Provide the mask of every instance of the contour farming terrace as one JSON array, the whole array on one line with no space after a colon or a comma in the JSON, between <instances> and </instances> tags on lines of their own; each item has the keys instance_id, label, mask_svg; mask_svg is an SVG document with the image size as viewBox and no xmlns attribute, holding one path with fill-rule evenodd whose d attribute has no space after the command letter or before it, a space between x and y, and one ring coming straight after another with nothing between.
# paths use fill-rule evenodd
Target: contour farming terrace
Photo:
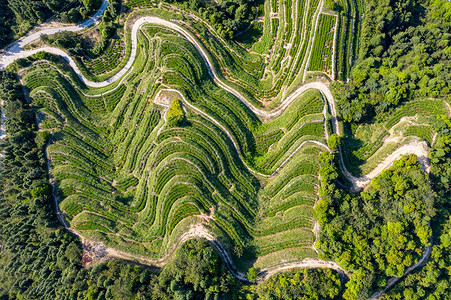
<instances>
[{"instance_id":1,"label":"contour farming terrace","mask_svg":"<svg viewBox=\"0 0 451 300\"><path fill-rule=\"evenodd\" d=\"M358 47L361 1L343 1L343 14L330 10L320 0L284 1L267 0L252 24L263 23L262 35L253 43L241 39L238 43L223 36L197 13L166 3L156 6L137 1L126 2L132 9L120 18L121 30L116 38L101 55L90 59L53 46L34 43L42 33L49 35L62 31L80 32L81 37L89 34L109 4L106 0L94 17L81 25L51 29L28 36L10 47L0 57L0 67L15 71L19 76L32 106L39 114L39 130L52 133L47 149L50 179L54 189L58 213L66 227L86 240L103 242L112 256L136 259L143 263L162 265L184 240L199 237L207 238L219 252L229 268L239 279L247 280L244 272L252 266L258 268L263 279L279 271L294 267L329 268L345 272L336 262L320 260L315 245L321 229L314 217L314 208L320 199L322 163L319 154L323 152L337 153L343 184L351 191L361 190L404 154L416 153L424 170L429 171L428 149L436 134L424 119L437 114L450 114L442 100L420 100L402 105L380 126L361 125L354 133L367 139L364 144L344 143L336 149L327 144L331 134L344 136L344 130L330 85L333 80L346 82ZM365 163L352 160L356 156Z\"/></svg>"}]
</instances>

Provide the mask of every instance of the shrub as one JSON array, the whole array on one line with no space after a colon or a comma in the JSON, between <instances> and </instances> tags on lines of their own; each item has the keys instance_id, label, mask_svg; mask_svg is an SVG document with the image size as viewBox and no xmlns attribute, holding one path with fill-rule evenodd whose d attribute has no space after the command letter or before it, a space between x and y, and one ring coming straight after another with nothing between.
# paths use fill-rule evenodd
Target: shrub
<instances>
[{"instance_id":1,"label":"shrub","mask_svg":"<svg viewBox=\"0 0 451 300\"><path fill-rule=\"evenodd\" d=\"M82 253L81 247L75 242L71 242L67 247L65 251L65 257L72 263L81 261Z\"/></svg>"},{"instance_id":2,"label":"shrub","mask_svg":"<svg viewBox=\"0 0 451 300\"><path fill-rule=\"evenodd\" d=\"M336 134L335 133L331 135L330 136L328 140L328 144L332 151L336 150L340 144L340 137Z\"/></svg>"},{"instance_id":3,"label":"shrub","mask_svg":"<svg viewBox=\"0 0 451 300\"><path fill-rule=\"evenodd\" d=\"M39 60L45 60L47 57L47 53L43 51L38 51L40 52L35 53L35 57Z\"/></svg>"},{"instance_id":4,"label":"shrub","mask_svg":"<svg viewBox=\"0 0 451 300\"><path fill-rule=\"evenodd\" d=\"M333 0L325 0L324 3L325 7L328 9L332 10L336 10L337 8L337 3Z\"/></svg>"},{"instance_id":5,"label":"shrub","mask_svg":"<svg viewBox=\"0 0 451 300\"><path fill-rule=\"evenodd\" d=\"M51 191L50 185L49 184L45 184L40 186L39 186L33 189L31 192L32 197L35 199L39 197L50 195Z\"/></svg>"},{"instance_id":6,"label":"shrub","mask_svg":"<svg viewBox=\"0 0 451 300\"><path fill-rule=\"evenodd\" d=\"M182 105L181 101L177 99L173 99L171 103L171 105L167 113L166 117L168 126L172 127L176 127L177 126L182 125L185 120L185 114Z\"/></svg>"},{"instance_id":7,"label":"shrub","mask_svg":"<svg viewBox=\"0 0 451 300\"><path fill-rule=\"evenodd\" d=\"M256 269L252 267L252 269L251 267L247 273L247 276L250 281L254 283L256 282L258 275L257 276L257 271Z\"/></svg>"}]
</instances>

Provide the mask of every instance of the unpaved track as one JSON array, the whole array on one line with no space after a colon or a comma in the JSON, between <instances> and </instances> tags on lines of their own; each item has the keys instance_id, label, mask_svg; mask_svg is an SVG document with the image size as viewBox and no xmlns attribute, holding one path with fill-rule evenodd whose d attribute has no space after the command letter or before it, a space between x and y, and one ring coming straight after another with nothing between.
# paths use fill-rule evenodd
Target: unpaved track
<instances>
[{"instance_id":1,"label":"unpaved track","mask_svg":"<svg viewBox=\"0 0 451 300\"><path fill-rule=\"evenodd\" d=\"M276 274L285 271L296 268L301 268L299 269L308 268L326 268L335 270L342 275L350 276L349 274L342 269L336 262L332 261L325 261L317 259L307 258L299 262L286 263L279 266L269 268L262 270L259 274L260 280L263 281Z\"/></svg>"},{"instance_id":2,"label":"unpaved track","mask_svg":"<svg viewBox=\"0 0 451 300\"><path fill-rule=\"evenodd\" d=\"M106 81L100 82L94 82L86 79L78 68L73 60L67 53L60 49L52 47L45 47L28 51L20 50L23 46L39 37L41 32L36 33L14 44L21 46L13 46L7 49L7 53L0 56L0 69L5 67L12 63L15 59L32 55L40 51L44 51L60 55L66 58L77 74L86 85L92 87L104 87L118 80L131 69L136 56L137 48L137 34L142 25L147 24L153 24L168 27L181 33L187 40L191 42L201 55L207 66L209 73L217 84L234 95L259 117L268 118L273 118L278 116L303 93L310 89L315 89L319 90L327 101L332 115L332 128L334 133L340 134L339 126L334 98L328 86L322 82L312 82L301 86L282 101L281 105L272 111L268 111L256 108L244 97L239 92L222 82L214 69L210 59L204 49L190 33L178 25L169 21L156 17L142 17L135 22L132 29L132 50L129 60L122 70ZM356 189L360 188L366 185L375 175L380 174L381 170L389 166L402 155L412 153L420 153L420 157L425 157L423 167L428 167L423 145L410 143L408 147L402 147L397 150L396 155L391 155L385 159L368 175L359 178L353 177L342 162L341 165L344 174L351 182ZM86 24L91 24L101 16L96 16L81 25L57 28L53 28L51 32L57 32L66 30L77 31L87 26ZM103 12L106 8L107 1L104 1L101 8L96 14ZM340 155L342 159L341 149L340 149Z\"/></svg>"},{"instance_id":3,"label":"unpaved track","mask_svg":"<svg viewBox=\"0 0 451 300\"><path fill-rule=\"evenodd\" d=\"M378 299L385 293L395 285L398 281L411 272L417 268L422 266L426 263L429 258L432 251L432 244L431 246L427 246L423 255L421 259L415 264L409 267L404 273L402 277L394 277L390 278L387 282L387 284L384 289L378 292L377 292L371 296L370 300L374 300Z\"/></svg>"},{"instance_id":4,"label":"unpaved track","mask_svg":"<svg viewBox=\"0 0 451 300\"><path fill-rule=\"evenodd\" d=\"M68 31L75 32L80 31L91 26L100 19L106 9L108 5L108 1L104 0L99 8L93 16L86 21L77 25L69 26L64 26L44 29L27 35L24 37L11 44L5 49L0 58L0 70L5 68L16 59L26 57L31 55L37 52L37 51L30 54L30 51L23 50L23 47L39 39L42 34L52 35L53 34L64 31Z\"/></svg>"},{"instance_id":5,"label":"unpaved track","mask_svg":"<svg viewBox=\"0 0 451 300\"><path fill-rule=\"evenodd\" d=\"M340 134L337 112L335 105L335 101L327 85L322 82L311 82L300 87L282 101L281 105L272 111L261 110L255 107L244 97L237 91L223 82L217 74L209 57L206 53L204 49L192 35L192 34L176 24L157 17L143 17L137 20L133 26L132 31L132 45L131 54L129 60L122 70L106 81L100 82L93 82L86 79L75 64L72 58L66 53L59 48L45 47L28 51L23 50L24 46L39 38L41 34L52 34L62 31L78 31L90 26L100 19L108 4L109 3L105 0L100 8L94 16L87 21L79 25L47 29L34 33L20 40L5 50L5 53L0 56L0 69L4 69L16 59L26 57L40 51L45 51L63 56L70 64L81 79L87 86L94 87L104 87L118 80L131 69L133 63L136 57L137 47L137 35L138 31L143 24L154 24L167 27L177 31L183 35L198 51L206 63L209 74L218 85L234 95L259 117L268 118L278 117L296 98L309 89L318 89L328 102L332 118L332 128L334 133ZM344 173L355 187L359 187L368 183L370 179L378 174L384 169L388 167L397 159L402 155L411 153L420 154L420 163L421 157L425 157L422 164L423 168L428 169L428 162L423 145L411 144L400 148L391 155L387 157L371 172L366 176L359 178L355 178L347 171L342 159L342 154L340 149L340 163ZM228 254L215 238L211 237L216 249L223 249L218 251L234 275L241 279L245 279L242 274L238 274L232 267L230 258ZM301 262L292 264L292 266L311 268L318 267L320 260L304 260ZM266 270L261 271L262 276L266 272L273 274L291 267L283 265ZM188 231L186 237L205 237L209 239L204 231L196 231L192 232ZM70 230L65 224L64 220L61 216L60 219L66 228ZM420 264L415 264L409 272L414 269ZM426 249L424 258L429 250ZM75 234L80 235L74 231L71 230ZM337 264L337 269L341 269Z\"/></svg>"},{"instance_id":6,"label":"unpaved track","mask_svg":"<svg viewBox=\"0 0 451 300\"><path fill-rule=\"evenodd\" d=\"M430 165L428 159L428 147L425 141L421 141L423 142L417 141L413 141L408 144L402 146L393 152L388 156L387 156L385 160L380 163L371 171L365 176L369 181L373 178L379 175L386 169L390 167L393 162L401 158L402 155L409 154L414 154L419 157L419 161L423 169L429 174Z\"/></svg>"},{"instance_id":7,"label":"unpaved track","mask_svg":"<svg viewBox=\"0 0 451 300\"><path fill-rule=\"evenodd\" d=\"M244 166L252 173L259 176L267 178L274 176L298 151L308 144L315 144L315 145L326 149L330 152L330 148L326 145L322 143L315 140L307 140L303 142L294 150L290 154L271 174L267 175L256 171L249 167L244 159L239 152L239 148L235 139L231 133L221 124L217 120L188 102L184 96L177 90L173 89L161 89L155 98L156 100L160 93L166 91L178 93L181 98L183 99L183 103L191 109L202 115L211 121L217 126L223 130L230 139L234 147ZM165 119L165 113L164 116Z\"/></svg>"},{"instance_id":8,"label":"unpaved track","mask_svg":"<svg viewBox=\"0 0 451 300\"><path fill-rule=\"evenodd\" d=\"M334 28L334 36L332 54L332 80L335 81L336 77L336 58L337 60L336 54L337 42L338 42L337 38L338 34L339 15L331 14L335 16L336 20Z\"/></svg>"}]
</instances>

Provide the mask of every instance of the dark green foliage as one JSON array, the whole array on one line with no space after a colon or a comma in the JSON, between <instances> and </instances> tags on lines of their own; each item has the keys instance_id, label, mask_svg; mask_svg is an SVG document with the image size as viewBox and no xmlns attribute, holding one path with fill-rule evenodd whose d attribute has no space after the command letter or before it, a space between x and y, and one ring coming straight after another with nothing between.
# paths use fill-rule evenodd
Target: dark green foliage
<instances>
[{"instance_id":1,"label":"dark green foliage","mask_svg":"<svg viewBox=\"0 0 451 300\"><path fill-rule=\"evenodd\" d=\"M0 48L2 48L12 41L13 37L13 33L11 29L15 21L14 18L14 13L13 13L8 5L8 0L1 0L0 3Z\"/></svg>"},{"instance_id":2,"label":"dark green foliage","mask_svg":"<svg viewBox=\"0 0 451 300\"><path fill-rule=\"evenodd\" d=\"M101 2L100 0L90 1L72 0L2 0L0 3L0 48L3 48L7 43L11 42L15 35L23 35L34 26L45 21L49 18L54 15L58 16L62 22L66 22L77 23L88 17L94 10L98 8Z\"/></svg>"},{"instance_id":3,"label":"dark green foliage","mask_svg":"<svg viewBox=\"0 0 451 300\"><path fill-rule=\"evenodd\" d=\"M102 53L110 43L111 38L116 35L117 19L119 15L121 7L121 0L110 0L107 8L98 27L101 37L101 38L92 49L89 47L83 47L83 41L77 33L68 31L59 32L51 36L41 35L41 40L45 42L60 48L65 49L72 55L76 56L77 60L81 57L94 58ZM94 1L83 1L89 5ZM38 58L43 59L39 57L44 55L42 54L38 54Z\"/></svg>"},{"instance_id":4,"label":"dark green foliage","mask_svg":"<svg viewBox=\"0 0 451 300\"><path fill-rule=\"evenodd\" d=\"M36 130L36 124L33 112L27 104L23 96L21 87L13 74L5 72L0 72L0 98L4 103L4 107L6 119L5 124L9 137L1 140L1 145L4 151L5 159L1 160L0 165L2 168L0 172L0 183L3 187L2 191L7 195L12 197L15 195L22 197L26 196L29 192L30 188L34 188L33 183L47 178L44 170L45 164L45 160L42 153L36 147L34 130Z\"/></svg>"},{"instance_id":5,"label":"dark green foliage","mask_svg":"<svg viewBox=\"0 0 451 300\"><path fill-rule=\"evenodd\" d=\"M406 277L404 281L397 286L381 299L398 299L402 298L407 299L430 299L431 295L435 296L436 299L449 299L451 296L451 288L449 280L449 270L445 267L451 264L450 238L451 226L451 217L441 228L440 236L433 248L430 259L424 267L417 272Z\"/></svg>"},{"instance_id":6,"label":"dark green foliage","mask_svg":"<svg viewBox=\"0 0 451 300\"><path fill-rule=\"evenodd\" d=\"M98 28L100 32L102 38L101 39L100 44L107 44L109 38L113 36L116 32L116 20L119 15L121 7L121 0L113 0L109 2L108 7L102 17L102 21Z\"/></svg>"},{"instance_id":7,"label":"dark green foliage","mask_svg":"<svg viewBox=\"0 0 451 300\"><path fill-rule=\"evenodd\" d=\"M75 194L92 197L94 188L103 187L99 182L102 176L122 167L128 175L112 185L117 191L95 189L103 206L94 211L120 212L103 225L112 224L108 229L93 221L73 225L78 230L98 229L108 231L118 224L125 227L136 222L128 213L134 209L139 210L148 203L155 204L154 197L162 197L161 206L149 206L145 222L150 223L158 216L163 224L154 235L160 237L171 232L184 217L200 213L207 214L210 207L215 207L214 216L220 226L233 240L237 256L246 257L251 236L260 236L300 227L310 228L312 221L304 216L267 228L256 230L252 220L258 213L255 196L259 183L246 173L229 138L209 120L189 114L189 125L178 127L186 118L179 100L167 120L175 125L164 129L149 149L149 153L155 147L155 161L149 171L151 175L159 173L152 191L145 188L134 165L148 163L127 153L141 151L143 145L129 141L142 127L152 131L159 119L159 112L146 123L125 113L114 120L114 129L120 131L116 138L122 142L113 146L98 137L108 135L108 129L96 127L91 111L98 112L58 75L46 77L38 72L26 79L30 89L53 87L62 93L53 95L56 104L69 125L56 135L52 160L61 166L72 159L77 152L83 153L85 161L69 161L81 170L59 176L80 181L80 187L66 186L61 189L63 199ZM58 228L53 214L43 150L50 136L36 133L35 117L23 98L14 77L2 79L1 93L4 97L11 137L1 142L7 154L1 180L2 218L6 220L0 227L0 245L5 245L5 256L0 259L0 296L15 298L118 298L231 298L237 289L235 283L215 252L203 241L192 241L183 246L158 278L142 268L118 263L97 266L87 270L80 267L81 250L78 241ZM406 158L381 175L366 192L356 196L346 195L335 188L334 181L338 176L332 153L324 152L321 156L321 200L317 205L317 216L324 230L317 248L322 255L335 260L354 273L345 298L368 298L372 291L380 289L390 276L398 276L422 254L430 233L428 222L443 224L444 215L435 222L433 205L436 198L413 157ZM411 26L423 20L405 21L421 5L412 2L397 4L391 1L396 21L389 20L390 29L382 22L382 29L369 26L370 30L382 30L384 42L382 59L378 57L378 47L368 47L353 75L352 82L341 89L341 107L358 111L345 115L347 121L357 121L364 117L383 116L388 109L377 110L382 98L394 106L417 95L425 96L436 88L446 94L443 84L435 79L446 79L447 63L436 68L438 62L446 62L448 45L438 47L444 54L431 53L436 41L430 41L430 28L417 32ZM244 115L241 105L226 97L221 100L206 78L206 70L196 69L188 47L163 42L161 49L177 57L167 60L167 68L174 71L163 76L171 86L179 85L187 99L216 119L231 132L238 145L238 151L250 161L255 152L263 154L284 135L284 130L271 131L254 139L247 123L257 120ZM334 298L339 291L337 274L327 270L307 271L275 277L261 292L260 297L268 299ZM406 283L420 297L425 290L446 299L446 282L449 263L449 225L438 228L443 234L433 253L434 262L419 276ZM222 36L231 37L237 25L236 17L246 10L236 3L191 1L183 3L211 21ZM433 174L434 187L442 197L437 202L445 208L451 169L447 167L450 137L439 138L432 157L436 169ZM427 93L420 94L421 81L408 77L419 70L408 69L414 60L407 55L417 55L415 37L425 38L426 50L419 49L432 57L424 69L428 78L434 73L431 84L426 83ZM100 31L103 37L97 49L102 49L109 38L114 35L120 3L114 1L104 16ZM323 137L323 122L316 122L300 127L297 134L283 146L281 154L285 154L293 144L305 135ZM120 102L132 107L136 104L121 97L130 97L125 85L114 93L104 96L106 109L118 115L120 110L113 109ZM63 34L54 37L53 43L80 55L77 37ZM305 164L284 179L290 180L300 173L317 176L316 164ZM142 188L138 205L127 207L128 197L118 192L131 192ZM399 30L406 34L410 52L405 54L395 40ZM71 218L86 208L80 204L67 201L66 213ZM301 186L313 194L316 190L314 185L301 181L288 184L295 190ZM122 151L125 159L116 165L107 158L112 151ZM269 158L263 170L269 173L280 157L279 153ZM272 216L293 204L286 201L266 213ZM433 125L435 131L444 133L448 129L444 118ZM374 75L382 81L374 93L370 89L373 83L365 77ZM182 162L167 162L167 169L159 169L157 165L170 155ZM331 149L337 149L341 139L333 134L328 141ZM448 17L445 12L428 15L434 22ZM133 114L150 117L142 112L147 105L133 108ZM186 196L187 201L172 209L172 204ZM181 176L187 185L175 184L173 179ZM446 26L439 25L439 35L446 37ZM252 268L248 278L255 280L257 272ZM388 1L368 1L384 7ZM390 51L398 55L399 61L392 61ZM232 15L235 22L221 23L221 17L231 21ZM282 182L273 191L279 191L287 182ZM298 198L295 203L303 206L304 199ZM36 57L43 60L47 57L40 52ZM390 85L394 73L398 83ZM180 57L173 48L182 48ZM186 159L194 163L195 168L185 163ZM376 14L371 11L368 18L377 18ZM184 143L171 143L176 137ZM258 249L256 253L265 253L266 249ZM35 261L29 271L30 258Z\"/></svg>"},{"instance_id":8,"label":"dark green foliage","mask_svg":"<svg viewBox=\"0 0 451 300\"><path fill-rule=\"evenodd\" d=\"M373 179L370 187L359 195L346 195L336 191L332 180L336 177L331 158L323 159L321 172L322 186L320 191L322 198L315 209L317 217L322 227L320 238L316 245L323 257L335 260L341 266L347 270L353 270L354 274L347 285L347 289L344 295L346 299L366 299L376 290L383 288L390 277L401 276L408 267L417 261L424 250L430 243L431 230L428 225L435 212L434 205L435 195L414 154L403 158L395 163L393 167L383 172L380 176Z\"/></svg>"},{"instance_id":9,"label":"dark green foliage","mask_svg":"<svg viewBox=\"0 0 451 300\"><path fill-rule=\"evenodd\" d=\"M449 268L451 264L451 239L450 235L451 229L451 217L448 221L440 226L440 231L437 232L437 238L433 247L431 255L426 265L417 272L409 275L400 283L393 288L389 293L381 298L385 300L390 299L450 299L451 295L451 290ZM445 213L449 215L449 210Z\"/></svg>"},{"instance_id":10,"label":"dark green foliage","mask_svg":"<svg viewBox=\"0 0 451 300\"><path fill-rule=\"evenodd\" d=\"M5 102L4 108L8 119L5 123L6 129L10 136L2 140L1 146L4 150L6 159L2 159L0 181L0 201L1 205L0 244L4 246L1 258L0 269L0 297L22 295L34 289L40 284L43 288L39 291L33 291L34 298L43 298L44 294L50 294L55 293L51 286L52 280L59 275L70 262L63 256L65 247L73 240L71 236L56 228L56 219L51 208L51 201L46 173L46 163L41 135L35 138L36 123L33 113L25 101L16 78L11 73L1 72L0 98ZM68 256L72 259L80 258L76 254L81 249L68 251ZM43 263L47 260L54 263ZM79 265L79 259L74 263Z\"/></svg>"},{"instance_id":11,"label":"dark green foliage","mask_svg":"<svg viewBox=\"0 0 451 300\"><path fill-rule=\"evenodd\" d=\"M439 97L449 93L449 84L451 80L451 71L449 61L451 57L451 35L448 30L451 23L449 15L450 7L446 0L438 0L431 3L417 0L404 1L384 0L365 1L365 11L359 48L359 57L352 71L351 81L345 85L335 83L334 87L336 96L344 121L351 122L360 122L374 118L381 119L392 109L404 101L410 100L416 97ZM442 14L437 13L437 7L441 8Z\"/></svg>"},{"instance_id":12,"label":"dark green foliage","mask_svg":"<svg viewBox=\"0 0 451 300\"><path fill-rule=\"evenodd\" d=\"M169 263L165 267L159 277L159 283L158 292L154 294L158 299L227 299L236 298L239 289L236 281L226 268L216 251L211 248L206 240L190 240L183 245L177 251L175 258Z\"/></svg>"},{"instance_id":13,"label":"dark green foliage","mask_svg":"<svg viewBox=\"0 0 451 300\"><path fill-rule=\"evenodd\" d=\"M332 10L336 10L337 8L337 2L336 4L335 0L325 0L324 3L325 8Z\"/></svg>"},{"instance_id":14,"label":"dark green foliage","mask_svg":"<svg viewBox=\"0 0 451 300\"><path fill-rule=\"evenodd\" d=\"M66 247L64 255L71 263L79 263L82 257L82 251L80 245L74 242L72 242Z\"/></svg>"},{"instance_id":15,"label":"dark green foliage","mask_svg":"<svg viewBox=\"0 0 451 300\"><path fill-rule=\"evenodd\" d=\"M256 42L260 39L263 33L263 22L258 22L254 21L247 30L246 30L235 37L235 40L241 44L246 48L249 48Z\"/></svg>"},{"instance_id":16,"label":"dark green foliage","mask_svg":"<svg viewBox=\"0 0 451 300\"><path fill-rule=\"evenodd\" d=\"M0 299L7 299L150 299L173 298L174 295L184 295L172 289L177 285L170 285L174 280L183 285L187 293L199 296L218 295L225 299L230 299L231 295L240 291L236 281L226 269L216 252L204 241L191 241L179 250L174 261L165 268L160 279L142 267L116 262L110 262L87 269L81 267L82 250L77 239L61 228L52 209L53 202L45 171L44 145L49 136L40 133L36 136L35 116L25 101L15 77L11 73L1 72L0 98L5 102L4 108L7 116L6 129L10 136L1 141L6 159L2 161L0 188L0 246Z\"/></svg>"},{"instance_id":17,"label":"dark green foliage","mask_svg":"<svg viewBox=\"0 0 451 300\"><path fill-rule=\"evenodd\" d=\"M50 36L45 35L41 35L41 39L42 41L50 44L59 48L65 49L72 53L77 52L77 48L79 48L79 44L78 40L79 38L77 33L69 31L62 31ZM36 57L39 59L45 59L47 55L41 53L43 52L38 52Z\"/></svg>"},{"instance_id":18,"label":"dark green foliage","mask_svg":"<svg viewBox=\"0 0 451 300\"><path fill-rule=\"evenodd\" d=\"M36 53L35 54L34 56L39 60L43 60L47 59L47 52L41 51ZM48 39L48 36L46 35L41 35L41 39Z\"/></svg>"},{"instance_id":19,"label":"dark green foliage","mask_svg":"<svg viewBox=\"0 0 451 300\"><path fill-rule=\"evenodd\" d=\"M328 145L333 151L337 150L340 144L340 136L339 136L336 134L332 134L331 136L330 134L328 141Z\"/></svg>"},{"instance_id":20,"label":"dark green foliage","mask_svg":"<svg viewBox=\"0 0 451 300\"><path fill-rule=\"evenodd\" d=\"M41 197L49 196L51 193L51 188L49 184L44 184L35 188L31 191L31 196L35 199Z\"/></svg>"},{"instance_id":21,"label":"dark green foliage","mask_svg":"<svg viewBox=\"0 0 451 300\"><path fill-rule=\"evenodd\" d=\"M173 127L182 125L186 118L185 113L183 109L181 101L177 99L173 99L166 115L167 122L168 126Z\"/></svg>"},{"instance_id":22,"label":"dark green foliage","mask_svg":"<svg viewBox=\"0 0 451 300\"><path fill-rule=\"evenodd\" d=\"M121 8L122 4L122 0L110 0L107 9L103 15L101 22L98 27L101 38L95 45L92 49L85 49L84 48L85 52L76 51L77 56L85 56L93 58L102 54L110 43L111 40L116 34L118 18Z\"/></svg>"},{"instance_id":23,"label":"dark green foliage","mask_svg":"<svg viewBox=\"0 0 451 300\"><path fill-rule=\"evenodd\" d=\"M215 29L218 34L223 38L232 39L235 33L245 28L254 18L257 11L253 0L232 1L225 1L220 3L215 1L203 0L169 0L166 2L179 2L183 3L185 7L197 12L201 17L209 22Z\"/></svg>"},{"instance_id":24,"label":"dark green foliage","mask_svg":"<svg viewBox=\"0 0 451 300\"><path fill-rule=\"evenodd\" d=\"M254 283L255 283L255 282L257 278L257 272L255 268L250 268L247 273L247 276L250 281Z\"/></svg>"},{"instance_id":25,"label":"dark green foliage","mask_svg":"<svg viewBox=\"0 0 451 300\"><path fill-rule=\"evenodd\" d=\"M430 154L431 162L431 174L430 176L433 187L437 194L436 201L437 214L432 220L434 241L431 256L424 267L409 275L382 299L431 299L432 295L435 299L450 299L451 295L450 272L449 267L451 263L451 196L451 123L449 118L445 116L439 116L433 125L433 129L438 132L439 136Z\"/></svg>"},{"instance_id":26,"label":"dark green foliage","mask_svg":"<svg viewBox=\"0 0 451 300\"><path fill-rule=\"evenodd\" d=\"M339 276L335 271L328 269L303 269L273 276L263 283L255 287L253 291L260 297L257 299L337 299L342 288Z\"/></svg>"}]
</instances>

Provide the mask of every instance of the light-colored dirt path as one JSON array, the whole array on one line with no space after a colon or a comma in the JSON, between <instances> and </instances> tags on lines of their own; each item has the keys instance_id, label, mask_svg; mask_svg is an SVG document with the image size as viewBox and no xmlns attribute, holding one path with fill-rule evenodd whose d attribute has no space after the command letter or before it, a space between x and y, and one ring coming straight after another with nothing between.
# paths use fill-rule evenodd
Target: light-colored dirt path
<instances>
[{"instance_id":1,"label":"light-colored dirt path","mask_svg":"<svg viewBox=\"0 0 451 300\"><path fill-rule=\"evenodd\" d=\"M331 15L334 15L336 19L334 29L334 36L332 54L332 80L334 81L336 78L336 72L338 73L336 70L336 63L337 59L336 52L338 40L338 34L339 30L338 26L339 22L339 16L334 14Z\"/></svg>"},{"instance_id":2,"label":"light-colored dirt path","mask_svg":"<svg viewBox=\"0 0 451 300\"><path fill-rule=\"evenodd\" d=\"M176 24L157 17L142 17L135 22L132 29L132 46L130 58L124 68L108 80L101 82L93 82L86 79L70 57L62 50L50 47L46 47L28 51L22 50L25 45L39 38L41 34L53 34L60 31L79 31L95 23L103 13L109 3L105 0L98 12L90 19L82 24L74 26L46 29L32 34L20 40L7 49L0 59L0 70L11 64L16 59L28 56L40 51L45 51L65 57L78 75L90 87L104 87L118 80L130 70L135 59L137 50L137 32L143 24L149 23L168 27L181 33L198 51L206 63L209 74L219 86L233 94L258 116L265 118L271 118L279 116L296 98L309 89L318 89L328 103L332 117L332 128L334 133L340 134L337 112L334 99L327 85L322 82L311 82L300 87L282 101L279 107L270 112L256 108L244 97L240 93L221 81L204 49L188 31ZM386 158L371 172L367 176L360 178L353 177L346 169L343 163L341 150L340 148L341 165L343 172L355 186L365 183L388 167L403 154L416 153L420 158L423 168L428 169L427 154L423 144L415 144L411 143L400 148ZM229 255L214 237L204 229L195 228L188 231L182 236L181 240L197 237L204 237L211 241L233 274L239 279L246 280L243 274L235 272ZM272 274L282 271L288 268L297 267L315 268L321 265L330 267L327 262L316 260L305 260L301 262L284 265L261 271L262 276L267 273ZM138 256L128 254L112 249L105 251L115 255L129 256L133 259L138 259ZM55 201L58 217L67 229L76 235L81 236L76 232L67 227L61 214L58 209L56 196ZM421 264L417 264L409 268L409 272ZM429 249L425 250L424 260L426 260ZM294 155L296 149L287 159ZM168 255L173 254L168 250ZM192 105L193 109L199 110ZM220 125L216 120L215 124Z\"/></svg>"},{"instance_id":3,"label":"light-colored dirt path","mask_svg":"<svg viewBox=\"0 0 451 300\"><path fill-rule=\"evenodd\" d=\"M414 154L418 156L419 161L422 168L425 172L429 173L430 167L430 162L428 158L429 147L428 147L426 142L417 140L413 140L405 145L403 145L383 159L374 169L364 176L360 177L356 177L351 174L345 167L343 162L343 158L341 148L339 153L340 157L340 162L341 168L344 174L347 178L352 184L352 191L358 191L370 184L371 180L379 175L386 169L390 167L395 161L399 159L404 155L410 154Z\"/></svg>"},{"instance_id":4,"label":"light-colored dirt path","mask_svg":"<svg viewBox=\"0 0 451 300\"><path fill-rule=\"evenodd\" d=\"M313 140L308 140L303 142L293 151L290 154L271 174L267 175L256 171L249 167L244 159L240 154L238 145L233 136L225 127L214 118L209 115L196 107L187 101L185 97L177 90L173 89L163 89L165 90L160 90L156 97L154 102L158 104L157 101L159 95L160 97L160 93L166 91L176 93L179 95L185 105L196 112L207 118L217 126L223 130L230 139L239 157L246 168L252 173L259 176L267 178L274 176L294 155L307 144L314 144L325 149L330 150L328 146L320 142Z\"/></svg>"},{"instance_id":5,"label":"light-colored dirt path","mask_svg":"<svg viewBox=\"0 0 451 300\"><path fill-rule=\"evenodd\" d=\"M349 276L349 274L342 269L336 262L332 261L325 261L317 259L307 258L299 262L288 263L278 266L262 270L259 274L260 280L263 281L276 274L285 271L296 268L302 269L307 268L326 268L335 270L339 273L343 275Z\"/></svg>"},{"instance_id":6,"label":"light-colored dirt path","mask_svg":"<svg viewBox=\"0 0 451 300\"><path fill-rule=\"evenodd\" d=\"M99 8L93 16L86 21L77 25L69 26L52 27L36 31L34 30L29 34L22 38L11 44L5 49L1 52L5 52L0 55L0 69L4 69L15 60L19 58L26 57L37 52L29 54L31 52L23 50L23 47L39 39L42 34L52 35L59 32L66 31L76 32L84 29L91 26L100 19L106 9L108 5L108 1L104 0Z\"/></svg>"},{"instance_id":7,"label":"light-colored dirt path","mask_svg":"<svg viewBox=\"0 0 451 300\"><path fill-rule=\"evenodd\" d=\"M93 253L93 256L98 255L97 259L104 260L110 258L117 258L125 260L137 261L142 264L163 267L173 256L177 248L185 242L191 239L201 238L205 238L218 253L232 274L241 281L250 282L246 274L237 270L228 252L222 244L204 226L202 222L198 224L190 226L189 230L183 233L176 242L171 247L163 258L154 259L121 251L113 248L106 247L101 243L97 243L97 253ZM257 282L261 282L278 273L286 271L295 268L328 268L336 270L343 276L349 276L349 274L338 266L335 262L311 258L307 258L302 261L282 264L278 266L272 267L265 269L259 270ZM83 241L83 237L73 231L72 232L79 236ZM84 241L85 244L93 244L92 242ZM203 222L206 218L199 217Z\"/></svg>"},{"instance_id":8,"label":"light-colored dirt path","mask_svg":"<svg viewBox=\"0 0 451 300\"><path fill-rule=\"evenodd\" d=\"M402 155L410 154L414 154L418 156L419 161L423 169L429 174L430 164L428 158L428 147L426 142L413 141L408 144L402 146L393 152L380 163L371 171L364 177L368 178L370 180L375 177L376 177L382 173L382 171L390 167L393 163L395 161L401 158Z\"/></svg>"}]
</instances>

